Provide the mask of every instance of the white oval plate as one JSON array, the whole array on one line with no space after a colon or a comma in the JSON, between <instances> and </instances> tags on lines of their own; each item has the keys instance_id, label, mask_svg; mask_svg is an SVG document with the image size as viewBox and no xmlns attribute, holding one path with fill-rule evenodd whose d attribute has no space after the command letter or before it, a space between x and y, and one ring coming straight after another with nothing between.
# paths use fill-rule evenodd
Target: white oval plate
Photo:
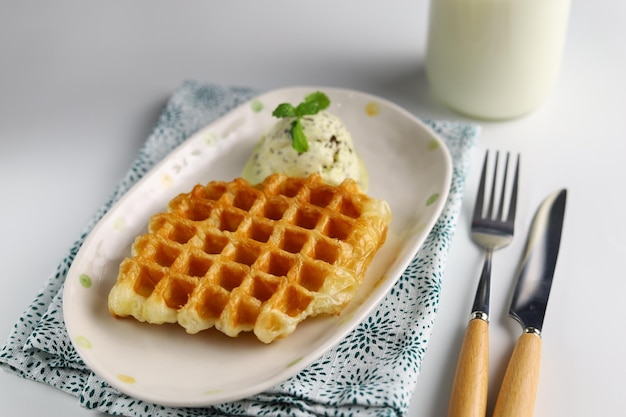
<instances>
[{"instance_id":1,"label":"white oval plate","mask_svg":"<svg viewBox=\"0 0 626 417\"><path fill-rule=\"evenodd\" d=\"M384 99L359 92L334 88L298 87L276 90L262 95L244 104L193 135L156 166L113 207L95 227L76 256L65 282L63 302L67 330L79 354L97 375L127 395L153 403L171 406L202 406L239 399L260 392L296 374L335 345L377 306L409 264L435 223L447 198L452 172L451 160L446 146L434 132L411 114ZM154 213L165 209L169 200L179 193L188 191L196 184L216 180L231 180L239 175L255 143L275 121L270 112L281 102L299 103L307 94L317 90L325 91L331 99L331 111L343 119L370 174L369 195L387 200L392 210L393 217L386 242L375 257L355 298L340 316L310 318L301 323L293 335L268 345L263 344L250 334L230 338L212 329L190 336L178 325L150 325L131 319L117 320L108 315L107 296L116 279L119 263L128 255L135 236L145 232L149 217Z\"/></svg>"}]
</instances>

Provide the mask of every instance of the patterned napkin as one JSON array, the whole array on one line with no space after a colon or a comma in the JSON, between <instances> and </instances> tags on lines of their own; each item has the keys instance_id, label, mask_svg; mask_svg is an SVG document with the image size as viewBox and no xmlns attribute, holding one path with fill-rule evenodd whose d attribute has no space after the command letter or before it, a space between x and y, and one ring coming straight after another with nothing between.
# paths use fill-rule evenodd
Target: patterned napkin
<instances>
[{"instance_id":1,"label":"patterned napkin","mask_svg":"<svg viewBox=\"0 0 626 417\"><path fill-rule=\"evenodd\" d=\"M62 309L62 291L64 279L75 256L89 232L114 203L155 164L194 132L256 95L258 91L248 88L233 88L187 81L173 94L146 143L140 151L129 172L72 247L15 326L9 338L0 351L0 367L25 378L45 383L76 396L82 406L114 415L167 417L260 415L318 416L322 415L379 416L404 415L408 409L437 310L442 276L449 247L458 218L471 151L475 145L479 128L469 123L430 120L426 122L447 142L454 163L452 186L444 211L420 251L389 294L375 311L337 346L300 373L263 393L238 401L202 408L171 408L146 403L129 397L117 391L90 371L76 353L65 330Z\"/></svg>"}]
</instances>

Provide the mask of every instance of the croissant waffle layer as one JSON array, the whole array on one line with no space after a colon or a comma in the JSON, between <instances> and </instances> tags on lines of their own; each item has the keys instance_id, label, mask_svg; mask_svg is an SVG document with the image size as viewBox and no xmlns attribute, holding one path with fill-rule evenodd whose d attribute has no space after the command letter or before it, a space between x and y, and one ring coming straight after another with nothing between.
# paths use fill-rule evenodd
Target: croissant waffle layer
<instances>
[{"instance_id":1,"label":"croissant waffle layer","mask_svg":"<svg viewBox=\"0 0 626 417\"><path fill-rule=\"evenodd\" d=\"M179 323L189 334L213 327L233 338L243 331L253 331L259 340L268 343L291 334L299 322L310 316L340 313L354 296L374 255L385 240L391 213L387 203L361 193L356 182L350 179L337 186L327 185L317 173L307 178L293 178L275 173L256 187L239 178L231 182L214 182L195 186L190 193L181 194L170 201L168 211L152 216L149 223L149 233L137 237L132 247L132 255L121 263L117 280L108 297L109 312L116 317L132 316L138 320L156 324Z\"/></svg>"}]
</instances>

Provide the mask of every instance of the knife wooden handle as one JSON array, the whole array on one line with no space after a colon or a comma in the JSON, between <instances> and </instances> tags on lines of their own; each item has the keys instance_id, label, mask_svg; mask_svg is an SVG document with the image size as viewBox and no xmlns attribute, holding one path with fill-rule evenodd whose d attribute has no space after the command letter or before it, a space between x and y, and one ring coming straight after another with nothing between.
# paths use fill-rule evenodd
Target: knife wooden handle
<instances>
[{"instance_id":1,"label":"knife wooden handle","mask_svg":"<svg viewBox=\"0 0 626 417\"><path fill-rule=\"evenodd\" d=\"M539 376L542 342L539 335L531 333L523 333L518 340L508 365L496 402L493 417L533 417Z\"/></svg>"},{"instance_id":2,"label":"knife wooden handle","mask_svg":"<svg viewBox=\"0 0 626 417\"><path fill-rule=\"evenodd\" d=\"M452 391L449 404L448 417L485 417L486 413L488 377L489 343L488 322L478 317L469 321L462 344L452 387Z\"/></svg>"}]
</instances>

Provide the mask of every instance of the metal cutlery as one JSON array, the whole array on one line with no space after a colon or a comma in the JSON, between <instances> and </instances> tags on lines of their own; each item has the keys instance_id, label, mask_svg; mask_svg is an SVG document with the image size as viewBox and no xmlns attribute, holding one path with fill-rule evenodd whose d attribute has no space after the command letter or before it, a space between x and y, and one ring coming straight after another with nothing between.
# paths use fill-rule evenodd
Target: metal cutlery
<instances>
[{"instance_id":1,"label":"metal cutlery","mask_svg":"<svg viewBox=\"0 0 626 417\"><path fill-rule=\"evenodd\" d=\"M496 402L493 417L529 417L533 415L537 389L541 356L541 332L559 250L565 210L567 191L563 189L549 195L540 206L536 213L528 236L525 250L518 271L518 280L510 306L509 315L518 321L523 329L509 362Z\"/></svg>"},{"instance_id":2,"label":"metal cutlery","mask_svg":"<svg viewBox=\"0 0 626 417\"><path fill-rule=\"evenodd\" d=\"M505 166L502 180L497 213L495 209L499 152L496 153L491 191L486 212L484 208L489 152L486 152L472 220L471 238L486 251L483 267L466 331L461 348L452 387L448 413L448 417L484 417L486 413L488 382L489 338L488 333L490 284L492 257L494 251L508 245L513 240L518 189L520 157L517 157L510 196L507 201L507 179L509 172L509 153L506 154ZM505 216L505 201L510 202Z\"/></svg>"}]
</instances>

